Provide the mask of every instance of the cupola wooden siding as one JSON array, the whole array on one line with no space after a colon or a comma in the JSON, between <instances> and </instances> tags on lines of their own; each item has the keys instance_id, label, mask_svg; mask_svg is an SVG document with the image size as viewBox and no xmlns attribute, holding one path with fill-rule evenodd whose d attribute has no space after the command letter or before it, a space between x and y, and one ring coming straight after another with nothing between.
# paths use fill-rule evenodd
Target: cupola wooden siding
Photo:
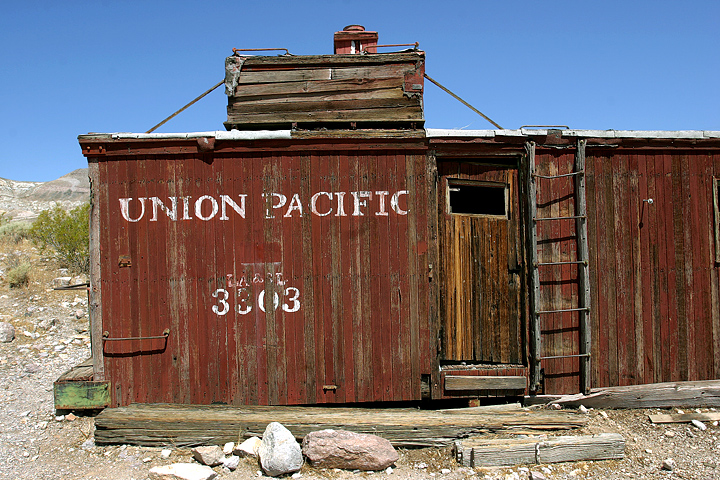
<instances>
[{"instance_id":1,"label":"cupola wooden siding","mask_svg":"<svg viewBox=\"0 0 720 480\"><path fill-rule=\"evenodd\" d=\"M424 51L414 51L402 53L352 55L229 57L226 64L240 69L236 85L232 85L228 99L228 117L225 125L227 129L308 128L352 128L356 127L421 128L424 123L423 107Z\"/></svg>"}]
</instances>

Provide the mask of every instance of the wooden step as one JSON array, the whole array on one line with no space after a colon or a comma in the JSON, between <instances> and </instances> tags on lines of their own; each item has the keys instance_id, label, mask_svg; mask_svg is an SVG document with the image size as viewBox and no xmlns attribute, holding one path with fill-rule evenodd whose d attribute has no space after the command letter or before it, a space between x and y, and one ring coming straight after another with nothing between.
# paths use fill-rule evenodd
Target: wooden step
<instances>
[{"instance_id":1,"label":"wooden step","mask_svg":"<svg viewBox=\"0 0 720 480\"><path fill-rule=\"evenodd\" d=\"M494 390L524 390L527 384L527 380L525 376L480 376L458 375L445 375L444 387L446 391L467 391Z\"/></svg>"}]
</instances>

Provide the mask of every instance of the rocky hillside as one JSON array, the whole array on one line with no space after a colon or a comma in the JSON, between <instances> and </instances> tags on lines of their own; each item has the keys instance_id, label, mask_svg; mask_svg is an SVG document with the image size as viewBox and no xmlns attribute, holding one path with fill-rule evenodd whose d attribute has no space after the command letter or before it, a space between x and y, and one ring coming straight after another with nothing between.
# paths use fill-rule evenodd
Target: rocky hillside
<instances>
[{"instance_id":1,"label":"rocky hillside","mask_svg":"<svg viewBox=\"0 0 720 480\"><path fill-rule=\"evenodd\" d=\"M16 181L0 178L0 213L4 212L6 216L14 220L34 220L40 212L51 208L56 204L68 209L79 205L89 200L89 189L88 168L83 168L74 171L55 180L47 182L36 182Z\"/></svg>"}]
</instances>

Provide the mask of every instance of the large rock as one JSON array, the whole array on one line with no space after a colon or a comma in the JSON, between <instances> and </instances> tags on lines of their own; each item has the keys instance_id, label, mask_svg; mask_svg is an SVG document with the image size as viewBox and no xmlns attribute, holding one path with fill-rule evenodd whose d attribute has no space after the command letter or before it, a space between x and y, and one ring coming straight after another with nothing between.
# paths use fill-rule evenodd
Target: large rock
<instances>
[{"instance_id":1,"label":"large rock","mask_svg":"<svg viewBox=\"0 0 720 480\"><path fill-rule=\"evenodd\" d=\"M261 443L258 452L261 466L266 475L271 476L277 476L298 471L303 466L303 459L300 446L290 431L278 422L272 422L267 427L263 435Z\"/></svg>"},{"instance_id":2,"label":"large rock","mask_svg":"<svg viewBox=\"0 0 720 480\"><path fill-rule=\"evenodd\" d=\"M372 471L382 470L394 464L398 459L398 455L393 446L386 439L373 435L352 433L348 431L328 429L309 433L305 436L302 446L302 452L313 465L320 467Z\"/></svg>"},{"instance_id":3,"label":"large rock","mask_svg":"<svg viewBox=\"0 0 720 480\"><path fill-rule=\"evenodd\" d=\"M4 322L0 322L0 342L7 343L12 342L15 337L15 328L11 324Z\"/></svg>"},{"instance_id":4,"label":"large rock","mask_svg":"<svg viewBox=\"0 0 720 480\"><path fill-rule=\"evenodd\" d=\"M217 478L217 473L213 471L210 467L206 466L189 463L178 463L165 466L152 468L149 472L149 476L150 480L211 480Z\"/></svg>"},{"instance_id":5,"label":"large rock","mask_svg":"<svg viewBox=\"0 0 720 480\"><path fill-rule=\"evenodd\" d=\"M223 449L216 445L212 446L204 446L196 447L191 449L194 459L203 464L203 465L212 466L220 465L223 461L224 457Z\"/></svg>"}]
</instances>

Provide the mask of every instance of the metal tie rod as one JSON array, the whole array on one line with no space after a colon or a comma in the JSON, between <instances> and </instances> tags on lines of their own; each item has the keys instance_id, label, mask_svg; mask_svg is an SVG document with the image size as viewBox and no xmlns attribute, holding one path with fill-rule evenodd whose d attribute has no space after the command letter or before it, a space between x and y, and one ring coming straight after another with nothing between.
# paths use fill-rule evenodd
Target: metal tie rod
<instances>
[{"instance_id":1,"label":"metal tie rod","mask_svg":"<svg viewBox=\"0 0 720 480\"><path fill-rule=\"evenodd\" d=\"M584 215L578 215L578 216L556 217L546 217L538 218L534 217L532 221L546 221L557 220L578 219L585 219L588 217Z\"/></svg>"},{"instance_id":2,"label":"metal tie rod","mask_svg":"<svg viewBox=\"0 0 720 480\"><path fill-rule=\"evenodd\" d=\"M540 357L540 360L551 359L565 358L584 357L590 357L591 355L590 353L587 353L583 354L576 354L566 355L550 356Z\"/></svg>"},{"instance_id":3,"label":"metal tie rod","mask_svg":"<svg viewBox=\"0 0 720 480\"><path fill-rule=\"evenodd\" d=\"M548 266L559 265L580 264L587 265L587 261L583 260L579 260L577 261L573 261L551 262L537 262L533 265L538 266Z\"/></svg>"},{"instance_id":4,"label":"metal tie rod","mask_svg":"<svg viewBox=\"0 0 720 480\"><path fill-rule=\"evenodd\" d=\"M548 310L536 311L535 313L536 315L554 313L570 312L581 311L585 311L589 312L590 309L587 307L581 307L579 308L566 309Z\"/></svg>"},{"instance_id":5,"label":"metal tie rod","mask_svg":"<svg viewBox=\"0 0 720 480\"><path fill-rule=\"evenodd\" d=\"M554 179L573 176L578 175L582 175L585 173L581 171L576 171L578 172L573 172L565 174L555 175L551 176L547 176L535 174L532 176L535 178L550 179Z\"/></svg>"}]
</instances>

